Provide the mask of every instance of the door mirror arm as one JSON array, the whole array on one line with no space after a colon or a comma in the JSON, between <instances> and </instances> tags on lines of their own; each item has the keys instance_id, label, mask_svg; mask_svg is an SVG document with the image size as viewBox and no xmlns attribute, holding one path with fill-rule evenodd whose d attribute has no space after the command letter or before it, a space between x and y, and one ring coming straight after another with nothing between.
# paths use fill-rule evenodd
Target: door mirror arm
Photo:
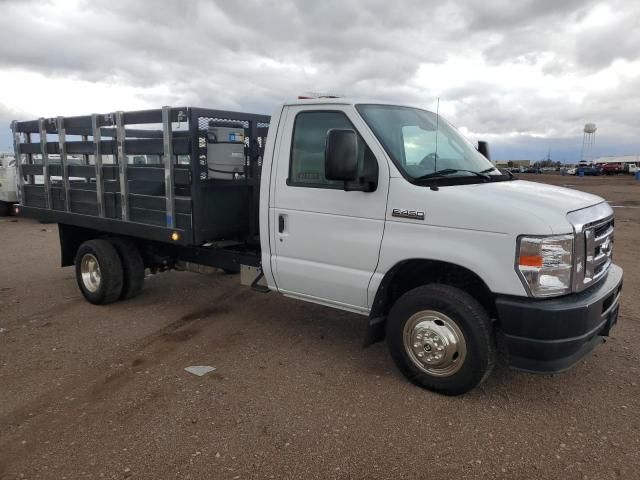
<instances>
[{"instance_id":1,"label":"door mirror arm","mask_svg":"<svg viewBox=\"0 0 640 480\"><path fill-rule=\"evenodd\" d=\"M343 186L344 191L374 192L377 188L377 179L364 177L360 177L357 185L352 182L345 181Z\"/></svg>"}]
</instances>

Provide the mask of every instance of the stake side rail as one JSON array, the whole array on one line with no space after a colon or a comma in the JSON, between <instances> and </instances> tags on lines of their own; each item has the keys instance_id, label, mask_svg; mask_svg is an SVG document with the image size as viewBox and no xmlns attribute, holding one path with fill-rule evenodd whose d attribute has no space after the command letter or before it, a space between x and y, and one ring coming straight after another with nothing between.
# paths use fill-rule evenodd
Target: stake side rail
<instances>
[{"instance_id":1,"label":"stake side rail","mask_svg":"<svg viewBox=\"0 0 640 480\"><path fill-rule=\"evenodd\" d=\"M257 202L263 151L270 119L264 115L189 107L165 107L158 109L67 117L46 118L11 123L18 168L20 199L23 214L44 220L103 229L108 232L188 245L200 245L221 239L246 241L257 238ZM242 125L245 132L245 174L240 178L228 181L209 178L207 160L207 129L211 120L224 124ZM143 233L147 226L150 233Z\"/></svg>"}]
</instances>

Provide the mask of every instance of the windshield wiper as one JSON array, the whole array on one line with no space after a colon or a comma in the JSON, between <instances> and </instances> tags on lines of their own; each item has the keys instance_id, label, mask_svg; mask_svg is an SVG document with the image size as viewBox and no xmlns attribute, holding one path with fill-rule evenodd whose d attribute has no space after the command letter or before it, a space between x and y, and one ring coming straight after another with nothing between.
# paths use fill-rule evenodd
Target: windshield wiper
<instances>
[{"instance_id":1,"label":"windshield wiper","mask_svg":"<svg viewBox=\"0 0 640 480\"><path fill-rule=\"evenodd\" d=\"M462 172L470 173L490 181L491 177L483 172L477 172L472 170L458 169L444 169L440 170L414 178L415 181L426 180L426 179L446 177L447 176L455 173Z\"/></svg>"},{"instance_id":2,"label":"windshield wiper","mask_svg":"<svg viewBox=\"0 0 640 480\"><path fill-rule=\"evenodd\" d=\"M490 167L478 173L486 173L496 170L500 171L501 176L504 176L504 172L496 167ZM504 170L511 180L516 178L513 174L509 169L505 169L507 170Z\"/></svg>"}]
</instances>

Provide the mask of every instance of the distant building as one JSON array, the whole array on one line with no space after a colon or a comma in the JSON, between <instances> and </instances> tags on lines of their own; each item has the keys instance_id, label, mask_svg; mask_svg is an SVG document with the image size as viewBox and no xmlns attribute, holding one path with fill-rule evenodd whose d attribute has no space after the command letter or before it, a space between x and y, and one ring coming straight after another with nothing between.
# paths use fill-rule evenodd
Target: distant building
<instances>
[{"instance_id":1,"label":"distant building","mask_svg":"<svg viewBox=\"0 0 640 480\"><path fill-rule=\"evenodd\" d=\"M640 155L624 155L620 156L606 156L595 158L592 162L596 164L619 163L626 164L624 163L636 164L640 164Z\"/></svg>"},{"instance_id":2,"label":"distant building","mask_svg":"<svg viewBox=\"0 0 640 480\"><path fill-rule=\"evenodd\" d=\"M511 165L513 167L529 167L531 164L531 160L498 160L494 162L495 166L499 168L507 168Z\"/></svg>"}]
</instances>

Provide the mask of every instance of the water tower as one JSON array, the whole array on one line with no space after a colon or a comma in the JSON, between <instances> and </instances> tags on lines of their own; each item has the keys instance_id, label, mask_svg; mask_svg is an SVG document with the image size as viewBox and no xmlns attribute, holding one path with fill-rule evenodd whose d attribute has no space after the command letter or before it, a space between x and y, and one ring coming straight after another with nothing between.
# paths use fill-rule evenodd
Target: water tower
<instances>
[{"instance_id":1,"label":"water tower","mask_svg":"<svg viewBox=\"0 0 640 480\"><path fill-rule=\"evenodd\" d=\"M592 150L595 143L596 133L597 128L595 123L585 123L583 131L583 140L582 147L581 160L589 162L593 160Z\"/></svg>"}]
</instances>

